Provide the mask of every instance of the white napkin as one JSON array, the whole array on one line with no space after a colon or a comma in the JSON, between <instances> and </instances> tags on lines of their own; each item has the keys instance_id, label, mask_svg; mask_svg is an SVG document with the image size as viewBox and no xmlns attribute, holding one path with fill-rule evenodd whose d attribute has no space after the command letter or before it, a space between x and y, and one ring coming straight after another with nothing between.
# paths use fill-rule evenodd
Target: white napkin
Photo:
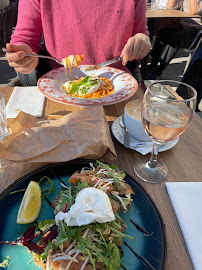
<instances>
[{"instance_id":1,"label":"white napkin","mask_svg":"<svg viewBox=\"0 0 202 270\"><path fill-rule=\"evenodd\" d=\"M129 138L129 142L130 148L135 150L139 152L144 155L145 155L152 151L153 146L153 142L151 141L148 142L140 141L136 139L130 135Z\"/></svg>"},{"instance_id":2,"label":"white napkin","mask_svg":"<svg viewBox=\"0 0 202 270\"><path fill-rule=\"evenodd\" d=\"M45 97L40 91L39 91L37 86L24 87L20 87L16 86L7 104L6 109L6 117L9 118L15 118L18 114L20 110L28 114L32 115L36 117L41 117L42 114Z\"/></svg>"},{"instance_id":3,"label":"white napkin","mask_svg":"<svg viewBox=\"0 0 202 270\"><path fill-rule=\"evenodd\" d=\"M202 182L172 182L166 183L166 187L171 201L176 215L182 231L184 237L193 263L195 270L202 270Z\"/></svg>"}]
</instances>

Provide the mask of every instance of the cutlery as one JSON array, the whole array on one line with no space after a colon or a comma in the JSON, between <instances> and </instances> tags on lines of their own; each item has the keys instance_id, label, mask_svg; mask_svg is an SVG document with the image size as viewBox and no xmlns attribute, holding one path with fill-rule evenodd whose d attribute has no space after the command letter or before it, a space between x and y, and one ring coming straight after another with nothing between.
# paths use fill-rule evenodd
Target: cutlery
<instances>
[{"instance_id":1,"label":"cutlery","mask_svg":"<svg viewBox=\"0 0 202 270\"><path fill-rule=\"evenodd\" d=\"M26 53L26 56L36 57L49 59L53 60L59 64L63 66L64 66L64 64L56 59L56 58L49 56L40 55L31 53ZM11 51L9 51L5 48L2 48L2 51L6 53L15 53Z\"/></svg>"},{"instance_id":2,"label":"cutlery","mask_svg":"<svg viewBox=\"0 0 202 270\"><path fill-rule=\"evenodd\" d=\"M129 135L126 127L124 121L123 116L121 116L119 121L122 128L124 128L124 146L127 148L129 148L130 144L129 139Z\"/></svg>"},{"instance_id":3,"label":"cutlery","mask_svg":"<svg viewBox=\"0 0 202 270\"><path fill-rule=\"evenodd\" d=\"M111 64L119 61L123 59L122 58L121 56L119 57L118 57L108 61L95 65L86 69L85 70L85 71L89 71L101 68L105 66L107 66Z\"/></svg>"}]
</instances>

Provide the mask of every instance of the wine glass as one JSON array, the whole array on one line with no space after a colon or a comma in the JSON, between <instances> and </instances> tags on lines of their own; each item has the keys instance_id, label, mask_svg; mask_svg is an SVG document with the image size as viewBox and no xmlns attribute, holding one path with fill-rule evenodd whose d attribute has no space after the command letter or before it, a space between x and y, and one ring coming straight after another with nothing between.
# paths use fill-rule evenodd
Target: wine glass
<instances>
[{"instance_id":1,"label":"wine glass","mask_svg":"<svg viewBox=\"0 0 202 270\"><path fill-rule=\"evenodd\" d=\"M151 9L154 10L158 9L159 4L159 0L151 0Z\"/></svg>"},{"instance_id":2,"label":"wine glass","mask_svg":"<svg viewBox=\"0 0 202 270\"><path fill-rule=\"evenodd\" d=\"M0 140L2 140L4 136L8 135L7 134L7 123L6 114L5 103L3 94L0 91ZM0 169L1 167L1 161L0 163Z\"/></svg>"},{"instance_id":3,"label":"wine glass","mask_svg":"<svg viewBox=\"0 0 202 270\"><path fill-rule=\"evenodd\" d=\"M166 179L168 171L165 165L161 162L157 160L158 150L160 146L175 139L186 130L190 123L196 107L196 101L197 93L194 88L184 83L170 80L163 80L161 81L157 81L149 85L144 95L141 111L143 125L146 132L153 140L153 148L150 160L145 162L139 161L134 164L134 170L139 177L146 182L155 183L159 183Z\"/></svg>"}]
</instances>

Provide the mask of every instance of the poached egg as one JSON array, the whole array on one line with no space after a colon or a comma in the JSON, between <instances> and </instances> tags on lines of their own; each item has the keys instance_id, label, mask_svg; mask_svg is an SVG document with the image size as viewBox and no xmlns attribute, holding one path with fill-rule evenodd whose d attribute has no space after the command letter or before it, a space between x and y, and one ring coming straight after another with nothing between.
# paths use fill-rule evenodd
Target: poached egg
<instances>
[{"instance_id":1,"label":"poached egg","mask_svg":"<svg viewBox=\"0 0 202 270\"><path fill-rule=\"evenodd\" d=\"M80 226L85 225L96 222L101 223L109 222L114 220L115 218L112 208L110 200L107 194L103 191L99 189L91 187L88 187L83 189L78 193L76 197L75 202L71 207L69 211L65 213L60 211L55 217L56 223L58 225L60 221L64 221L68 226Z\"/></svg>"}]
</instances>

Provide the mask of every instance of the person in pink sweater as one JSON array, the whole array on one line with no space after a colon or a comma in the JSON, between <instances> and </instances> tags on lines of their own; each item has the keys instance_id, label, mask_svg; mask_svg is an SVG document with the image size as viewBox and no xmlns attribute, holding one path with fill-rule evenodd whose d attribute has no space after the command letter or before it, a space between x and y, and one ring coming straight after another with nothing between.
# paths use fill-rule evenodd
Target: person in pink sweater
<instances>
[{"instance_id":1,"label":"person in pink sweater","mask_svg":"<svg viewBox=\"0 0 202 270\"><path fill-rule=\"evenodd\" d=\"M58 1L52 0L19 0L18 20L15 32L12 36L10 42L6 46L8 50L16 53L6 55L9 65L19 72L26 74L30 73L38 66L38 58L32 57L25 57L25 53L35 52L37 54L41 48L40 41L43 33L46 48L49 54L60 61L69 55L84 55L84 60L81 64L97 64L112 59L121 55L123 58L122 63L119 63L119 68L123 69L128 61L143 59L149 53L151 46L147 27L146 14L146 0L140 0L62 0ZM51 63L51 68L58 67L56 63Z\"/></svg>"}]
</instances>

